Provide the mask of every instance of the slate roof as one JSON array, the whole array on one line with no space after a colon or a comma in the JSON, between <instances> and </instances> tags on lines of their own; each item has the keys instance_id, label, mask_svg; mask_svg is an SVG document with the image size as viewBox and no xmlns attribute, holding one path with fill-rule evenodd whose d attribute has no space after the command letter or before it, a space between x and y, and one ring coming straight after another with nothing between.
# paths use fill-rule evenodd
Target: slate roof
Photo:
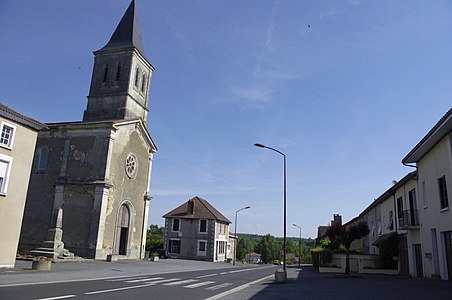
<instances>
[{"instance_id":1,"label":"slate roof","mask_svg":"<svg viewBox=\"0 0 452 300\"><path fill-rule=\"evenodd\" d=\"M229 220L217 210L206 200L196 196L163 216L165 218L170 218L193 219L200 219L215 220L228 223L232 222ZM193 203L193 214L189 210L189 202Z\"/></svg>"},{"instance_id":2,"label":"slate roof","mask_svg":"<svg viewBox=\"0 0 452 300\"><path fill-rule=\"evenodd\" d=\"M4 117L8 119L16 122L20 124L28 127L35 130L40 130L44 128L47 128L47 125L21 114L12 109L7 106L0 103L0 116Z\"/></svg>"},{"instance_id":3,"label":"slate roof","mask_svg":"<svg viewBox=\"0 0 452 300\"><path fill-rule=\"evenodd\" d=\"M146 58L143 43L142 36L139 24L137 15L135 12L135 0L132 0L128 8L110 39L110 41L103 48L97 51L118 50L130 48L135 48L139 51L142 56Z\"/></svg>"}]
</instances>

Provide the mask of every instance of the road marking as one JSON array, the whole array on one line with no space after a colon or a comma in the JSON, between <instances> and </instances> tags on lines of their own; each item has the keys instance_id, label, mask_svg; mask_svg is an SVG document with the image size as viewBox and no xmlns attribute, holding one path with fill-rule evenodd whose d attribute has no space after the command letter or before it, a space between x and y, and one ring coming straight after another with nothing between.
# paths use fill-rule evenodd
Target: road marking
<instances>
[{"instance_id":1,"label":"road marking","mask_svg":"<svg viewBox=\"0 0 452 300\"><path fill-rule=\"evenodd\" d=\"M170 279L165 279L151 282L150 284L152 285L161 284L159 283L164 283L168 282L181 280L181 278L172 278Z\"/></svg>"},{"instance_id":2,"label":"road marking","mask_svg":"<svg viewBox=\"0 0 452 300\"><path fill-rule=\"evenodd\" d=\"M223 272L218 274L222 275L225 275L229 273L230 272Z\"/></svg>"},{"instance_id":3,"label":"road marking","mask_svg":"<svg viewBox=\"0 0 452 300\"><path fill-rule=\"evenodd\" d=\"M207 290L215 290L219 289L232 285L232 283L225 283L221 284L214 286L206 288L204 289Z\"/></svg>"},{"instance_id":4,"label":"road marking","mask_svg":"<svg viewBox=\"0 0 452 300\"><path fill-rule=\"evenodd\" d=\"M221 298L225 296L236 292L246 288L254 284L271 278L275 276L273 274L262 278L245 284L232 289L224 292L205 299L206 300L216 300Z\"/></svg>"},{"instance_id":5,"label":"road marking","mask_svg":"<svg viewBox=\"0 0 452 300\"><path fill-rule=\"evenodd\" d=\"M172 286L184 284L192 282L195 282L199 280L193 279L187 279L189 280L185 280L173 282L163 284L163 285L168 286Z\"/></svg>"},{"instance_id":6,"label":"road marking","mask_svg":"<svg viewBox=\"0 0 452 300\"><path fill-rule=\"evenodd\" d=\"M104 290L89 292L85 293L85 295L91 295L104 293L120 291L124 290L133 289L139 288L152 286L154 284L143 284L145 285L141 285L125 287L113 289Z\"/></svg>"},{"instance_id":7,"label":"road marking","mask_svg":"<svg viewBox=\"0 0 452 300\"><path fill-rule=\"evenodd\" d=\"M216 276L219 274L217 273L213 274L211 274L199 276L196 277L197 279L209 277Z\"/></svg>"},{"instance_id":8,"label":"road marking","mask_svg":"<svg viewBox=\"0 0 452 300\"><path fill-rule=\"evenodd\" d=\"M37 300L51 300L64 299L76 297L76 295L66 295L62 296L48 298L44 298L36 299Z\"/></svg>"},{"instance_id":9,"label":"road marking","mask_svg":"<svg viewBox=\"0 0 452 300\"><path fill-rule=\"evenodd\" d=\"M216 282L214 281L204 281L206 282L202 282L190 285L184 286L184 288L196 288L202 286L212 284Z\"/></svg>"},{"instance_id":10,"label":"road marking","mask_svg":"<svg viewBox=\"0 0 452 300\"><path fill-rule=\"evenodd\" d=\"M143 279L149 277L147 276L143 276L139 275L141 276L131 276L129 277L116 279L106 280L108 282L114 282L123 281L127 279L132 280Z\"/></svg>"},{"instance_id":11,"label":"road marking","mask_svg":"<svg viewBox=\"0 0 452 300\"><path fill-rule=\"evenodd\" d=\"M125 282L129 283L133 283L142 282L151 281L163 279L163 277L155 277L153 278L138 279L132 280L126 280Z\"/></svg>"}]
</instances>

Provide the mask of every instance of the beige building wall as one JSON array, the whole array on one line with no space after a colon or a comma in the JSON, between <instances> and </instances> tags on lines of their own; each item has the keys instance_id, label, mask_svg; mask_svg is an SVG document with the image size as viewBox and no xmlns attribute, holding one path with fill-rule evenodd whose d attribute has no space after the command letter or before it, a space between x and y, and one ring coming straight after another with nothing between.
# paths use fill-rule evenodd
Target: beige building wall
<instances>
[{"instance_id":1,"label":"beige building wall","mask_svg":"<svg viewBox=\"0 0 452 300\"><path fill-rule=\"evenodd\" d=\"M15 264L15 260L21 227L30 174L37 135L36 131L17 123L4 118L0 117L0 122L9 124L15 127L13 141L11 148L0 146L0 160L10 160L9 178L6 178L7 182L7 189L5 193L0 193L0 229L0 245L0 268L13 268Z\"/></svg>"},{"instance_id":2,"label":"beige building wall","mask_svg":"<svg viewBox=\"0 0 452 300\"><path fill-rule=\"evenodd\" d=\"M450 210L452 203L452 153L451 140L452 133L449 133L418 162L419 180L418 178L419 192L420 217L422 221L422 228L421 233L424 261L424 271L426 277L440 277L443 279L449 279L447 264L444 233L452 231L452 213ZM449 206L441 209L440 202L438 179L445 175L449 200Z\"/></svg>"}]
</instances>

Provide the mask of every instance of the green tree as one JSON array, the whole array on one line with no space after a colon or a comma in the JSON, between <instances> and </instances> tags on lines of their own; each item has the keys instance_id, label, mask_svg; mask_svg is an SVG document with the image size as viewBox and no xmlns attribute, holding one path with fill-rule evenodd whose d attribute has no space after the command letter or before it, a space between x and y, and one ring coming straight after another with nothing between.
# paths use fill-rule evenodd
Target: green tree
<instances>
[{"instance_id":1,"label":"green tree","mask_svg":"<svg viewBox=\"0 0 452 300\"><path fill-rule=\"evenodd\" d=\"M160 227L157 225L152 224L147 232L146 243L146 250L153 252L153 251L163 248L163 243L164 227Z\"/></svg>"},{"instance_id":2,"label":"green tree","mask_svg":"<svg viewBox=\"0 0 452 300\"><path fill-rule=\"evenodd\" d=\"M258 243L256 246L256 252L260 253L261 254L261 258L264 263L271 263L274 259L279 259L279 252L281 247L279 246L274 237L269 234L265 235L260 238Z\"/></svg>"},{"instance_id":3,"label":"green tree","mask_svg":"<svg viewBox=\"0 0 452 300\"><path fill-rule=\"evenodd\" d=\"M369 233L369 229L366 222L361 222L355 223L345 226L335 222L327 230L326 234L329 238L331 240L331 244L337 247L341 245L345 246L346 252L346 263L345 274L350 275L350 266L349 262L350 248L352 242L357 239L361 238L365 236Z\"/></svg>"}]
</instances>

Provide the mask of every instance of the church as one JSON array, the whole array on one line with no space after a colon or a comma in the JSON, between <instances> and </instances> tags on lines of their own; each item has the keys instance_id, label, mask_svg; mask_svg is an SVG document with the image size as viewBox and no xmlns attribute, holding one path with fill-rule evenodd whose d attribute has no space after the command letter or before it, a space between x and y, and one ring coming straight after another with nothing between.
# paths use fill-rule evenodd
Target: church
<instances>
[{"instance_id":1,"label":"church","mask_svg":"<svg viewBox=\"0 0 452 300\"><path fill-rule=\"evenodd\" d=\"M46 123L48 128L39 132L33 162L20 239L19 250L43 247L50 248L58 257L64 248L80 257L103 259L113 255L120 258L139 259L144 257L148 218L149 204L151 199L150 186L153 156L157 148L147 129L150 83L154 69L145 55L141 33L133 0L125 13L107 44L102 48L94 52L94 64L87 104L82 121L72 122Z\"/></svg>"}]
</instances>

